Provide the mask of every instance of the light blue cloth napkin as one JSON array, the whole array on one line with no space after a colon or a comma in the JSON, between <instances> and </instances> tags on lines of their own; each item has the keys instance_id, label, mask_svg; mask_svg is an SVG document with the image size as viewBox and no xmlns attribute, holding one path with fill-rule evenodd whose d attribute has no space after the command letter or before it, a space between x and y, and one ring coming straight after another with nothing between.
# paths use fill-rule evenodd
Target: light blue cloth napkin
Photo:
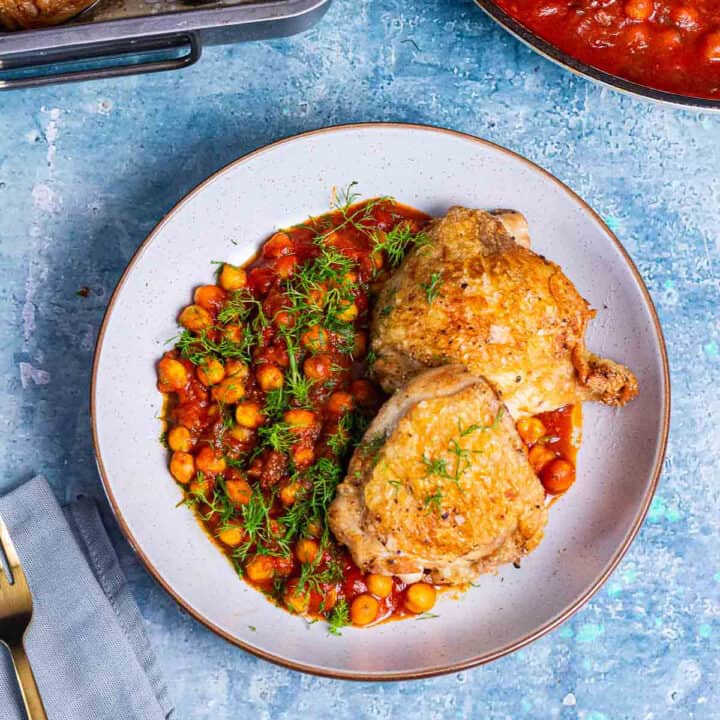
<instances>
[{"instance_id":1,"label":"light blue cloth napkin","mask_svg":"<svg viewBox=\"0 0 720 720\"><path fill-rule=\"evenodd\" d=\"M142 617L132 597L95 505L91 500L81 498L61 510L46 480L35 478L0 499L0 515L4 518L16 547L33 594L34 606L33 620L26 637L26 649L50 720L162 720L170 716L172 708L157 662L144 633ZM24 720L24 714L9 656L0 644L0 719L5 720Z\"/></svg>"}]
</instances>

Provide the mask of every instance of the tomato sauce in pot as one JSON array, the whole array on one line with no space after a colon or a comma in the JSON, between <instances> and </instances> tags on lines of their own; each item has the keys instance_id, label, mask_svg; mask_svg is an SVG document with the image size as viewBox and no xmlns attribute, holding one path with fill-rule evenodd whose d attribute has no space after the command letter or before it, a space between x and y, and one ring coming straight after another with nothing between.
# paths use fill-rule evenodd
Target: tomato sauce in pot
<instances>
[{"instance_id":1,"label":"tomato sauce in pot","mask_svg":"<svg viewBox=\"0 0 720 720\"><path fill-rule=\"evenodd\" d=\"M499 7L536 34L561 50L586 64L637 83L673 93L720 100L720 0L494 0Z\"/></svg>"}]
</instances>

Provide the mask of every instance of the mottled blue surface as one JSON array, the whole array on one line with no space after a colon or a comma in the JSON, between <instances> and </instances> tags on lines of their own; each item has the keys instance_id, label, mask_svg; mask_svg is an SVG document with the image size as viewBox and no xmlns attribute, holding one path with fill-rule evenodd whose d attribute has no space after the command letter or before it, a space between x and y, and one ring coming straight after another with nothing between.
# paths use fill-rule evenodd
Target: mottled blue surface
<instances>
[{"instance_id":1,"label":"mottled blue surface","mask_svg":"<svg viewBox=\"0 0 720 720\"><path fill-rule=\"evenodd\" d=\"M558 630L524 650L484 668L432 680L397 684L354 684L314 678L268 665L225 643L184 614L146 574L121 538L115 541L183 719L336 717L579 718L590 720L715 718L719 713L720 639L720 430L720 272L720 117L645 104L574 77L537 56L495 26L468 0L336 0L323 22L295 38L207 50L200 64L180 72L0 94L0 371L4 380L0 392L0 490L42 471L63 500L80 490L101 497L89 432L88 393L93 345L109 295L130 256L156 222L190 188L233 158L279 137L333 123L367 120L417 121L467 131L510 147L549 169L589 201L610 223L638 264L657 305L668 341L674 388L671 440L659 491L641 533L615 574L586 608Z\"/></svg>"}]
</instances>

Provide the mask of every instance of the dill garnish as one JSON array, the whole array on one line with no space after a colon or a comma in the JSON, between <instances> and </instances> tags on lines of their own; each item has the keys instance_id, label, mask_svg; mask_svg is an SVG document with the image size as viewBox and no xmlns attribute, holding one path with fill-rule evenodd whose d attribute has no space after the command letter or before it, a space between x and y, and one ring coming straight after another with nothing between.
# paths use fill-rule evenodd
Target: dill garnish
<instances>
[{"instance_id":1,"label":"dill garnish","mask_svg":"<svg viewBox=\"0 0 720 720\"><path fill-rule=\"evenodd\" d=\"M350 625L349 609L348 602L344 599L340 599L333 608L328 617L328 632L334 635L341 635L341 628Z\"/></svg>"},{"instance_id":2,"label":"dill garnish","mask_svg":"<svg viewBox=\"0 0 720 720\"><path fill-rule=\"evenodd\" d=\"M433 272L431 275L427 283L421 283L421 285L425 291L427 303L431 305L434 300L438 297L442 284L442 272Z\"/></svg>"},{"instance_id":3,"label":"dill garnish","mask_svg":"<svg viewBox=\"0 0 720 720\"><path fill-rule=\"evenodd\" d=\"M386 254L390 268L395 270L400 264L411 247L421 247L431 242L429 236L423 232L413 233L407 223L401 223L385 234L376 233L374 237L375 241L375 250Z\"/></svg>"}]
</instances>

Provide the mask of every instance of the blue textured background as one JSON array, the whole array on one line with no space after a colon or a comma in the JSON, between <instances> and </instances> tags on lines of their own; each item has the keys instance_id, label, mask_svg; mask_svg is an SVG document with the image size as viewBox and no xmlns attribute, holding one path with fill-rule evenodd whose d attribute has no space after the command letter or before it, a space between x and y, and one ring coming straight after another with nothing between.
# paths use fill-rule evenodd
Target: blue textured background
<instances>
[{"instance_id":1,"label":"blue textured background","mask_svg":"<svg viewBox=\"0 0 720 720\"><path fill-rule=\"evenodd\" d=\"M333 123L368 120L413 121L448 126L506 145L549 169L591 203L619 235L645 277L658 308L669 346L674 392L671 441L660 488L641 533L617 571L589 605L561 628L524 650L491 665L443 678L400 684L354 684L314 678L268 665L224 642L185 615L144 572L120 537L115 541L183 719L335 717L579 718L597 720L717 717L719 704L720 572L719 474L720 264L720 117L654 106L599 87L556 68L495 27L469 0L337 0L317 27L295 38L207 50L200 64L180 72L0 94L0 370L3 380L0 390L0 491L42 471L63 500L82 490L101 497L89 432L88 393L93 344L109 295L130 256L156 222L185 192L227 161L279 137ZM84 285L91 289L88 298L76 294Z\"/></svg>"}]
</instances>

